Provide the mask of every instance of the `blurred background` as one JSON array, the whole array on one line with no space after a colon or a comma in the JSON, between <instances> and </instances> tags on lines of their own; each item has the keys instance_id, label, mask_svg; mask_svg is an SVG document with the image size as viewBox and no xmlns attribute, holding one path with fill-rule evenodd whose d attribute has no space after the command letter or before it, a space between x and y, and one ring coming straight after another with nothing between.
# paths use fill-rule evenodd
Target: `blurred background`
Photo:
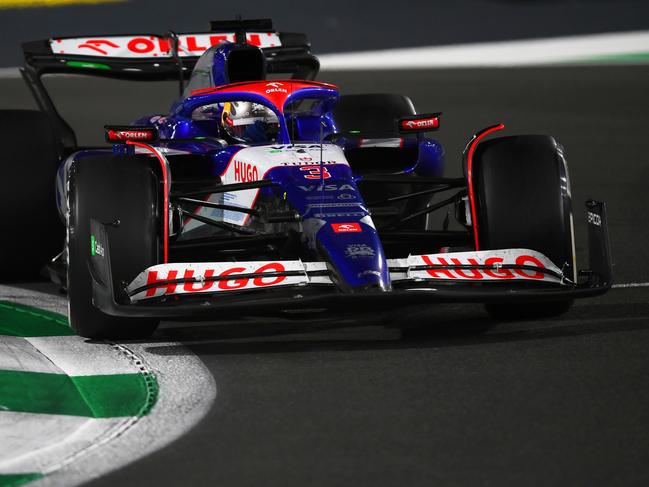
<instances>
[{"instance_id":1,"label":"blurred background","mask_svg":"<svg viewBox=\"0 0 649 487\"><path fill-rule=\"evenodd\" d=\"M162 0L0 0L0 66L18 66L21 62L20 42L53 36L70 36L115 33L163 33L169 29L188 32L206 30L211 19L232 19L238 14L248 18L272 17L278 30L308 32L315 54L401 47L424 46L551 37L572 35L641 30L649 28L649 0L410 0L402 2L383 0L329 0L325 2L301 2L290 0L250 0L244 1L188 0L184 1Z\"/></svg>"}]
</instances>

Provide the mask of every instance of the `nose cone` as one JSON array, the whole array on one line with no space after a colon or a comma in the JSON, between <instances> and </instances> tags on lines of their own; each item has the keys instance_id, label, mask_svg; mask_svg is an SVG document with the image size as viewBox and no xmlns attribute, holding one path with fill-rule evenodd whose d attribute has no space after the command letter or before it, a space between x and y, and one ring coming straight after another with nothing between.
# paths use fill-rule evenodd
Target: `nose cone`
<instances>
[{"instance_id":1,"label":"nose cone","mask_svg":"<svg viewBox=\"0 0 649 487\"><path fill-rule=\"evenodd\" d=\"M319 249L325 256L333 268L336 278L341 289L347 292L357 292L372 291L383 292L391 290L391 283L385 255L379 238L370 218L366 216L363 220L355 221L329 221L318 231L317 240Z\"/></svg>"}]
</instances>

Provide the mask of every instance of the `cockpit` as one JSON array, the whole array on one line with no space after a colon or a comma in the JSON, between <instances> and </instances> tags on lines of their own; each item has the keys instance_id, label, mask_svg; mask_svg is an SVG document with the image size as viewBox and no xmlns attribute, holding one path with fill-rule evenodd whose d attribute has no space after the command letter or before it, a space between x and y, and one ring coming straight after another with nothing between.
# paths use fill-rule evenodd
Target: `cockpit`
<instances>
[{"instance_id":1,"label":"cockpit","mask_svg":"<svg viewBox=\"0 0 649 487\"><path fill-rule=\"evenodd\" d=\"M172 112L192 120L184 135L181 125L176 125L173 138L189 136L191 131L197 136L218 137L230 144L241 144L250 145L301 142L317 142L336 130L330 112L339 97L336 87L322 83L292 79L266 80L266 62L263 51L255 46L224 43L209 48L198 60L182 97L172 108Z\"/></svg>"}]
</instances>

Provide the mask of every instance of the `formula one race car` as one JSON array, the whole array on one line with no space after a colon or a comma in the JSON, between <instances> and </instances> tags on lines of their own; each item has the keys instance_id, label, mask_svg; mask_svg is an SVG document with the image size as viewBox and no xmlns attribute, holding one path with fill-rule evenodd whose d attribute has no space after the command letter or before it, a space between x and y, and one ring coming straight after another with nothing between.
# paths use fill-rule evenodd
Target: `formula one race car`
<instances>
[{"instance_id":1,"label":"formula one race car","mask_svg":"<svg viewBox=\"0 0 649 487\"><path fill-rule=\"evenodd\" d=\"M499 123L472 136L462 156L463 178L443 178L444 150L438 142L424 134L440 129L441 113L417 114L409 98L399 95L340 95L337 86L314 81L319 65L302 34L275 33L269 20L213 22L209 33L158 36L144 35L54 39L23 44L26 62L22 73L42 111L3 111L0 116L4 137L11 142L3 171L3 221L12 222L14 238L2 240L2 268L20 275L43 265L63 242L50 208L48 184L58 160L56 199L66 231L65 248L48 266L51 276L69 292L71 326L82 337L150 336L162 318L216 318L224 314L313 309L360 309L455 301L483 302L496 317L522 311L529 316L554 315L567 311L574 298L599 295L611 287L611 271L605 209L602 202L586 202L590 244L590 270L577 272L569 179L562 148L552 136L530 135L486 138L505 127ZM105 139L113 147L81 149L76 143L74 133L58 114L40 78L49 73L77 73L125 79L180 80L181 95L166 115L144 116L129 126L106 126ZM450 209L434 229L431 212ZM450 213L459 224L449 230Z\"/></svg>"}]
</instances>

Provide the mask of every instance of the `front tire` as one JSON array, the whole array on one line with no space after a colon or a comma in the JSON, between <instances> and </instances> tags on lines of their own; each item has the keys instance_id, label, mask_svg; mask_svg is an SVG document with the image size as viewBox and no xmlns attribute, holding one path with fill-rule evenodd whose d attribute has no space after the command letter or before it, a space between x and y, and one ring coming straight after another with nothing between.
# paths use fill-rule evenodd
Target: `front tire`
<instances>
[{"instance_id":1,"label":"front tire","mask_svg":"<svg viewBox=\"0 0 649 487\"><path fill-rule=\"evenodd\" d=\"M125 318L106 315L92 304L92 280L88 267L91 237L90 220L94 219L108 225L107 230L114 288L117 294L144 269L159 262L159 188L158 177L145 156L119 156L107 155L86 158L76 162L72 169L70 192L69 196L70 214L67 230L68 242L68 285L70 320L71 327L80 336L96 339L107 338L144 338L149 336L157 329L158 319Z\"/></svg>"},{"instance_id":2,"label":"front tire","mask_svg":"<svg viewBox=\"0 0 649 487\"><path fill-rule=\"evenodd\" d=\"M482 143L477 147L474 157L474 187L476 191L478 234L481 249L527 248L541 252L560 268L569 279L575 280L574 238L571 197L567 167L562 148L553 137L540 134L496 138ZM543 318L561 315L570 309L572 303L571 299L539 303L493 303L485 305L489 314L496 319L514 319Z\"/></svg>"}]
</instances>

